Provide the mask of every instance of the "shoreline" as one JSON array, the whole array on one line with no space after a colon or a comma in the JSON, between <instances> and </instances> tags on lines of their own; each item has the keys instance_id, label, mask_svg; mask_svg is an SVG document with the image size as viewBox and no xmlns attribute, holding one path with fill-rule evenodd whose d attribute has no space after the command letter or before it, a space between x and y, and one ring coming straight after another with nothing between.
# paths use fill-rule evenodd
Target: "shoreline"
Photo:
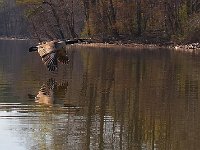
<instances>
[{"instance_id":1,"label":"shoreline","mask_svg":"<svg viewBox=\"0 0 200 150\"><path fill-rule=\"evenodd\" d=\"M122 48L135 49L133 48L142 49L173 49L177 51L190 52L192 52L199 53L200 51L200 43L194 43L182 45L168 44L154 44L138 43L121 44L111 43L113 44L107 43L85 43L81 44L77 44L80 46L98 48L98 47L103 48Z\"/></svg>"},{"instance_id":2,"label":"shoreline","mask_svg":"<svg viewBox=\"0 0 200 150\"><path fill-rule=\"evenodd\" d=\"M149 44L140 42L129 41L125 42L119 41L113 41L102 43L104 42L100 42L88 40L89 41L87 41L83 43L75 44L76 46L80 46L98 48L121 48L136 49L134 48L141 49L173 49L177 51L189 52L193 52L198 53L200 52L200 41L199 43L181 44L176 44L172 42L166 43L153 43ZM0 37L0 40L35 40L33 39L28 38L12 37Z\"/></svg>"},{"instance_id":3,"label":"shoreline","mask_svg":"<svg viewBox=\"0 0 200 150\"><path fill-rule=\"evenodd\" d=\"M138 43L122 44L118 44L102 43L82 43L84 44L79 44L77 45L88 47L95 47L99 48L97 47L104 48L136 48L140 49L147 48L169 48L171 47L162 46L154 44L146 44Z\"/></svg>"},{"instance_id":4,"label":"shoreline","mask_svg":"<svg viewBox=\"0 0 200 150\"><path fill-rule=\"evenodd\" d=\"M0 40L32 40L28 38L23 38L15 37L0 37Z\"/></svg>"}]
</instances>

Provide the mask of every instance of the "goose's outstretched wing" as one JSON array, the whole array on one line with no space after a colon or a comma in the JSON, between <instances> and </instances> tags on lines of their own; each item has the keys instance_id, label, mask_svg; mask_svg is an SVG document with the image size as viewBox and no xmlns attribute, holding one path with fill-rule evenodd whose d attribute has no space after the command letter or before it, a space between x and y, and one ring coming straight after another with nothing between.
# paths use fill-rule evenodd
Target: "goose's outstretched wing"
<instances>
[{"instance_id":1,"label":"goose's outstretched wing","mask_svg":"<svg viewBox=\"0 0 200 150\"><path fill-rule=\"evenodd\" d=\"M57 57L57 53L55 52L48 54L42 57L42 60L47 67L49 71L53 71L57 70L58 66Z\"/></svg>"},{"instance_id":2,"label":"goose's outstretched wing","mask_svg":"<svg viewBox=\"0 0 200 150\"><path fill-rule=\"evenodd\" d=\"M58 61L64 64L67 64L69 61L69 59L66 53L66 51L61 50L57 52L57 57Z\"/></svg>"}]
</instances>

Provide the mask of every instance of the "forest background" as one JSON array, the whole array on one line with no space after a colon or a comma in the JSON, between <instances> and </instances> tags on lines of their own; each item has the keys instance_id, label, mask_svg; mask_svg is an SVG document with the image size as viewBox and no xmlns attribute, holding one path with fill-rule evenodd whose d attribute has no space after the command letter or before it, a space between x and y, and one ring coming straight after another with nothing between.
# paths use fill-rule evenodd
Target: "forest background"
<instances>
[{"instance_id":1,"label":"forest background","mask_svg":"<svg viewBox=\"0 0 200 150\"><path fill-rule=\"evenodd\" d=\"M0 0L0 37L34 38L40 40L40 41L50 39L65 39L81 37L82 38L91 38L97 41L103 42L118 41L138 41L146 43L164 43L168 42L185 43L192 43L200 41L200 0Z\"/></svg>"}]
</instances>

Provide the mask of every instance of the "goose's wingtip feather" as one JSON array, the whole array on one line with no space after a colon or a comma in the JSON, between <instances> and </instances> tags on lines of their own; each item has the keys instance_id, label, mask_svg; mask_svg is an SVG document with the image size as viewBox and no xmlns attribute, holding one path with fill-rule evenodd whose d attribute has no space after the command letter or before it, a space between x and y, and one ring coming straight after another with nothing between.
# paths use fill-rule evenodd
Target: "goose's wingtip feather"
<instances>
[{"instance_id":1,"label":"goose's wingtip feather","mask_svg":"<svg viewBox=\"0 0 200 150\"><path fill-rule=\"evenodd\" d=\"M47 67L49 71L56 71L58 67L57 58L57 57L56 53L52 53L50 54L49 54L42 58L42 60Z\"/></svg>"}]
</instances>

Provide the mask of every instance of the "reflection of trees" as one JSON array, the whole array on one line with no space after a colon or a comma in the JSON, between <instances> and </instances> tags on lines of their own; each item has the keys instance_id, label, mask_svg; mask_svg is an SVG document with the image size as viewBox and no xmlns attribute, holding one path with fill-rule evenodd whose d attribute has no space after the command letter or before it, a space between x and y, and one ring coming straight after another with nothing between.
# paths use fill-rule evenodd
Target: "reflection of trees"
<instances>
[{"instance_id":1,"label":"reflection of trees","mask_svg":"<svg viewBox=\"0 0 200 150\"><path fill-rule=\"evenodd\" d=\"M69 68L69 73L62 76L58 73L59 78L64 78L70 83L67 87L67 93L65 88L59 88L58 83L54 84L54 88L50 88L54 94L55 102L57 104L61 102L63 105L53 105L56 107L35 106L33 111L36 115L23 120L23 125L28 125L31 139L35 142L30 142L31 146L34 143L36 148L39 146L44 149L127 149L170 149L175 150L196 149L200 146L198 142L200 130L198 126L200 121L199 116L199 90L200 70L199 55L186 55L182 53L165 50L155 50L131 51L103 49L83 49L76 51L72 54L71 61ZM49 85L48 81L45 85ZM31 82L25 83L30 84Z\"/></svg>"},{"instance_id":2,"label":"reflection of trees","mask_svg":"<svg viewBox=\"0 0 200 150\"><path fill-rule=\"evenodd\" d=\"M191 149L198 145L197 143L191 140L186 141L182 139L183 135L187 139L188 134L193 137L195 132L198 128L193 128L195 123L198 119L195 117L198 112L198 83L199 77L194 75L199 72L193 65L194 62L188 62L188 58L183 55L165 50L152 51L148 50L131 52L127 51L111 51L108 49L100 51L96 50L82 52L84 63L83 83L81 96L84 97L85 105L89 112L87 116L89 129L87 131L88 147L94 145L94 141L90 139L93 137L93 132L97 132L99 141L98 140L99 149L103 149L106 147L117 147L120 149L126 148L131 149L140 149L144 148L149 149L185 149L184 147ZM109 133L105 132L107 128L106 126L107 120L104 118L109 114L115 119L111 122L110 131L112 134L112 140L109 140ZM92 125L96 122L92 121L94 115L99 117L101 123L95 129ZM191 143L196 146L188 146ZM185 65L188 65L193 68L191 69ZM199 68L199 63L195 65ZM187 126L190 130L185 130ZM184 118L185 115L189 118Z\"/></svg>"}]
</instances>

